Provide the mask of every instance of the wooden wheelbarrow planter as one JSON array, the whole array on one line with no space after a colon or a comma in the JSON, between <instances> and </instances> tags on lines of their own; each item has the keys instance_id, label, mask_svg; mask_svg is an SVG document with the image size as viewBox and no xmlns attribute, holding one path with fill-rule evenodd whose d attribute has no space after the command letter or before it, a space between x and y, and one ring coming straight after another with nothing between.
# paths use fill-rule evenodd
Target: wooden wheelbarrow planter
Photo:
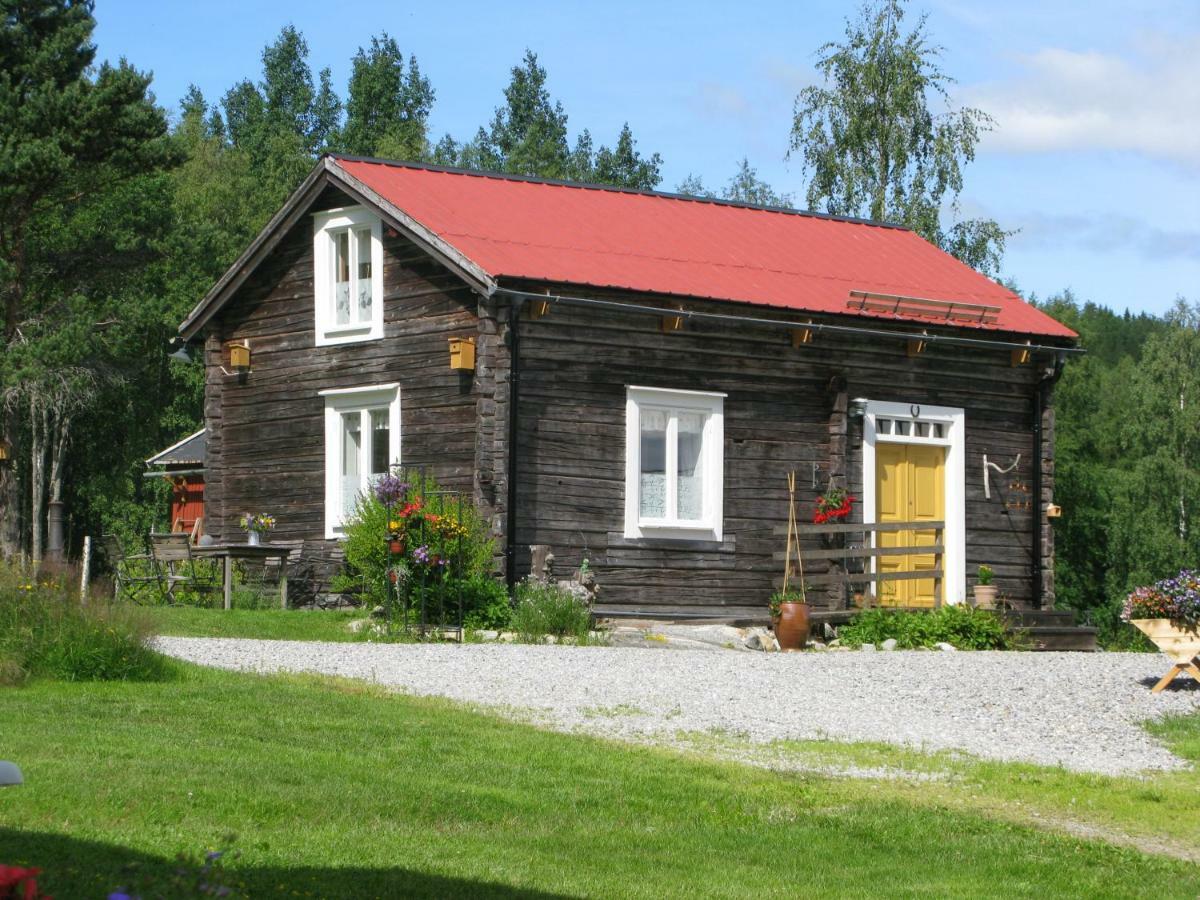
<instances>
[{"instance_id":1,"label":"wooden wheelbarrow planter","mask_svg":"<svg viewBox=\"0 0 1200 900\"><path fill-rule=\"evenodd\" d=\"M1177 626L1169 619L1135 619L1130 622L1145 634L1174 664L1166 674L1152 689L1152 693L1159 693L1178 675L1186 672L1200 682L1200 631L1186 630Z\"/></svg>"}]
</instances>

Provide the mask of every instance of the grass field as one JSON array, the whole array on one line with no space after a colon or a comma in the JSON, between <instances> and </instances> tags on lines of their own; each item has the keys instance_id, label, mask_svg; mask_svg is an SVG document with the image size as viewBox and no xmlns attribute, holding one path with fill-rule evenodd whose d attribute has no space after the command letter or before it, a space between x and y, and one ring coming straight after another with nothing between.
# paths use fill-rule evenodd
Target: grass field
<instances>
[{"instance_id":1,"label":"grass field","mask_svg":"<svg viewBox=\"0 0 1200 900\"><path fill-rule=\"evenodd\" d=\"M1110 896L1193 897L1200 893L1200 866L1024 824L993 799L928 795L912 785L774 772L686 755L542 731L439 702L383 694L366 685L304 678L263 678L179 666L180 677L169 682L68 684L44 681L0 692L0 756L21 762L28 784L0 792L0 858L44 867L41 887L61 898L103 896L116 885L169 877L179 852L198 857L233 832L238 857L228 862L229 881L238 892L252 896L863 896ZM1168 729L1186 746L1195 747L1196 726L1178 721ZM830 747L839 754L871 753L871 749ZM1051 783L1064 774L1040 770Z\"/></svg>"},{"instance_id":2,"label":"grass field","mask_svg":"<svg viewBox=\"0 0 1200 900\"><path fill-rule=\"evenodd\" d=\"M197 637L235 637L288 640L349 641L365 640L365 635L352 633L348 628L351 621L364 618L366 614L361 610L339 611L306 611L273 609L211 609L188 606L146 607L145 612L156 632L163 635Z\"/></svg>"}]
</instances>

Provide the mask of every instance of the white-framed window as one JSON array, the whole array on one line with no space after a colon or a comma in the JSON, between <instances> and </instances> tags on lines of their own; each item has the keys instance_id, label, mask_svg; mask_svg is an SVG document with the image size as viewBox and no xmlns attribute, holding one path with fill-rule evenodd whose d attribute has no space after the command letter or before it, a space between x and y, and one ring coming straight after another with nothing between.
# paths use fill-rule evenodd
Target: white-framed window
<instances>
[{"instance_id":1,"label":"white-framed window","mask_svg":"<svg viewBox=\"0 0 1200 900\"><path fill-rule=\"evenodd\" d=\"M918 405L909 403L867 400L863 424L863 521L876 522L878 500L877 496L876 445L883 443L921 444L945 447L943 498L945 519L943 569L944 601L951 604L963 602L966 596L965 555L965 437L966 417L963 408Z\"/></svg>"},{"instance_id":2,"label":"white-framed window","mask_svg":"<svg viewBox=\"0 0 1200 900\"><path fill-rule=\"evenodd\" d=\"M723 412L724 394L632 386L627 388L626 437L625 537L722 540L723 476Z\"/></svg>"},{"instance_id":3,"label":"white-framed window","mask_svg":"<svg viewBox=\"0 0 1200 900\"><path fill-rule=\"evenodd\" d=\"M397 383L359 388L329 390L320 392L325 401L325 514L326 538L333 539L343 536L343 523L354 510L360 495L369 490L375 481L400 462L400 392Z\"/></svg>"},{"instance_id":4,"label":"white-framed window","mask_svg":"<svg viewBox=\"0 0 1200 900\"><path fill-rule=\"evenodd\" d=\"M378 339L383 336L383 257L380 218L361 207L326 210L314 215L314 262L315 338L318 346Z\"/></svg>"}]
</instances>

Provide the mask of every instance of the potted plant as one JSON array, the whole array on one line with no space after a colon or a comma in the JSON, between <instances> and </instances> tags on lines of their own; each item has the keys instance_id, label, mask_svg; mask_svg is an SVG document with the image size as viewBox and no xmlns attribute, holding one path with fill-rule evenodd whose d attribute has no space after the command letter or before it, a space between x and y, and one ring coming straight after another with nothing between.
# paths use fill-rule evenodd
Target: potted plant
<instances>
[{"instance_id":1,"label":"potted plant","mask_svg":"<svg viewBox=\"0 0 1200 900\"><path fill-rule=\"evenodd\" d=\"M1140 630L1173 662L1172 668L1151 690L1155 693L1162 691L1175 676L1185 671L1200 680L1200 602L1200 573L1190 570L1183 570L1175 577L1162 580L1151 586L1138 588L1127 596L1121 616Z\"/></svg>"},{"instance_id":2,"label":"potted plant","mask_svg":"<svg viewBox=\"0 0 1200 900\"><path fill-rule=\"evenodd\" d=\"M247 544L253 546L259 546L263 536L275 527L276 522L273 516L265 513L253 514L246 513L241 516L240 523L241 528L247 532Z\"/></svg>"},{"instance_id":3,"label":"potted plant","mask_svg":"<svg viewBox=\"0 0 1200 900\"><path fill-rule=\"evenodd\" d=\"M996 604L997 587L992 584L994 574L992 568L988 565L984 564L979 566L977 577L977 583L973 590L975 606L982 609L994 609Z\"/></svg>"},{"instance_id":4,"label":"potted plant","mask_svg":"<svg viewBox=\"0 0 1200 900\"><path fill-rule=\"evenodd\" d=\"M772 595L769 602L769 607L773 629L781 650L801 650L806 646L810 624L810 608L806 601L806 593L802 590L779 591Z\"/></svg>"}]
</instances>

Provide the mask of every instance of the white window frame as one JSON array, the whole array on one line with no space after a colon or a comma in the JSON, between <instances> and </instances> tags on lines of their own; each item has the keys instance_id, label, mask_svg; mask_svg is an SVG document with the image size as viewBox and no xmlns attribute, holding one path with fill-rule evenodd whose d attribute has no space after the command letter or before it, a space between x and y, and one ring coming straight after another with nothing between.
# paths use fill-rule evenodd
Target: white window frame
<instances>
[{"instance_id":1,"label":"white window frame","mask_svg":"<svg viewBox=\"0 0 1200 900\"><path fill-rule=\"evenodd\" d=\"M338 539L344 537L342 483L341 477L343 444L341 430L342 414L356 412L362 413L363 434L373 434L370 424L370 412L386 408L389 414L389 439L388 458L390 467L399 465L401 457L400 407L400 391L398 383L353 388L324 390L317 393L325 400L325 535L327 539ZM363 440L360 452L361 491L369 488L369 464L371 448L369 440Z\"/></svg>"},{"instance_id":2,"label":"white window frame","mask_svg":"<svg viewBox=\"0 0 1200 900\"><path fill-rule=\"evenodd\" d=\"M960 408L868 400L863 424L863 514L865 522L874 522L877 510L876 483L876 443L899 443L943 446L947 448L944 469L944 490L945 518L943 568L943 602L954 604L964 602L966 595L965 508L965 411ZM887 419L939 423L943 425L942 438L916 436L911 426L908 435L896 435L894 423L891 434L878 434L876 422L879 418ZM875 572L873 558L870 571Z\"/></svg>"},{"instance_id":3,"label":"white window frame","mask_svg":"<svg viewBox=\"0 0 1200 900\"><path fill-rule=\"evenodd\" d=\"M313 215L314 238L313 243L315 315L315 342L318 347L381 339L383 335L383 265L382 224L380 218L363 207L350 207L323 211ZM372 301L370 321L339 325L336 321L336 302L333 279L336 235L345 230L357 231L369 224L371 231L371 265ZM357 278L358 242L350 239L352 286ZM352 304L355 293L352 287Z\"/></svg>"},{"instance_id":4,"label":"white window frame","mask_svg":"<svg viewBox=\"0 0 1200 900\"><path fill-rule=\"evenodd\" d=\"M723 480L724 458L723 407L725 393L667 389L641 386L627 386L626 417L625 527L624 536L628 539L656 538L722 541L723 537ZM645 519L640 515L641 413L643 407L700 412L706 416L702 439L701 460L703 484L703 514L700 520ZM676 451L673 440L667 439L668 473Z\"/></svg>"}]
</instances>

